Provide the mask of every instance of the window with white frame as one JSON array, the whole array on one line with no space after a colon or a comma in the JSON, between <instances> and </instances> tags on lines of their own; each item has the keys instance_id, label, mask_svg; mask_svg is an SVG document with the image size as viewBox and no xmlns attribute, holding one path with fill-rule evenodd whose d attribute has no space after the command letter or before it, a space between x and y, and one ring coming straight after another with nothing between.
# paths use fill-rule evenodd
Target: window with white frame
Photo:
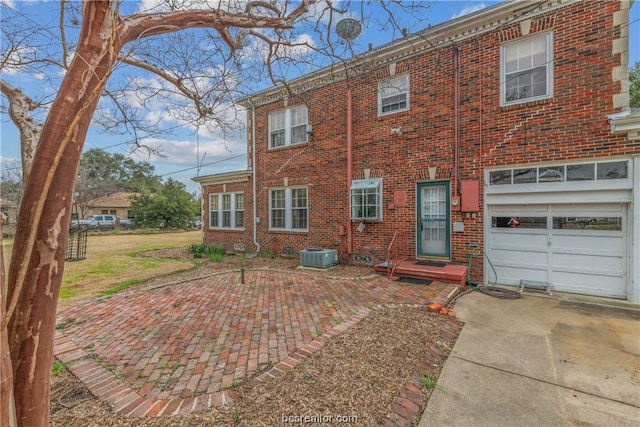
<instances>
[{"instance_id":1,"label":"window with white frame","mask_svg":"<svg viewBox=\"0 0 640 427\"><path fill-rule=\"evenodd\" d=\"M218 194L209 194L209 228L221 228L240 229L244 228L244 193L218 193Z\"/></svg>"},{"instance_id":2,"label":"window with white frame","mask_svg":"<svg viewBox=\"0 0 640 427\"><path fill-rule=\"evenodd\" d=\"M501 105L507 105L551 97L553 89L553 47L552 33L547 33L503 45L501 49Z\"/></svg>"},{"instance_id":3,"label":"window with white frame","mask_svg":"<svg viewBox=\"0 0 640 427\"><path fill-rule=\"evenodd\" d=\"M270 190L269 206L270 218L269 228L273 230L306 231L308 227L308 192L306 187L288 187L286 188Z\"/></svg>"},{"instance_id":4,"label":"window with white frame","mask_svg":"<svg viewBox=\"0 0 640 427\"><path fill-rule=\"evenodd\" d=\"M351 219L358 220L382 220L382 179L374 179L372 180L353 180L351 186Z\"/></svg>"},{"instance_id":5,"label":"window with white frame","mask_svg":"<svg viewBox=\"0 0 640 427\"><path fill-rule=\"evenodd\" d=\"M275 148L304 143L308 142L308 134L307 130L308 120L308 111L306 105L298 105L286 109L273 112L269 114L269 148Z\"/></svg>"},{"instance_id":6,"label":"window with white frame","mask_svg":"<svg viewBox=\"0 0 640 427\"><path fill-rule=\"evenodd\" d=\"M244 194L240 193L235 193L235 224L236 228L244 228L244 217L245 219L244 210Z\"/></svg>"},{"instance_id":7,"label":"window with white frame","mask_svg":"<svg viewBox=\"0 0 640 427\"><path fill-rule=\"evenodd\" d=\"M385 80L379 83L378 88L378 114L382 115L395 112L407 110L409 109L409 96L410 90L409 77L408 73L400 76Z\"/></svg>"}]
</instances>

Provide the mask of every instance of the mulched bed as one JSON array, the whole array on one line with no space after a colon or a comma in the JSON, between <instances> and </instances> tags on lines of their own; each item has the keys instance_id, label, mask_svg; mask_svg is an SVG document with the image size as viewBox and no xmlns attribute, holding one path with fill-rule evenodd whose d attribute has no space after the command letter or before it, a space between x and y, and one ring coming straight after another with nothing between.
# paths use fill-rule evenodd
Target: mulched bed
<instances>
[{"instance_id":1,"label":"mulched bed","mask_svg":"<svg viewBox=\"0 0 640 427\"><path fill-rule=\"evenodd\" d=\"M270 426L299 424L294 417L315 417L329 422L319 422L312 425L336 425L339 417L352 417L338 425L379 426L387 422L409 381L421 386L420 378L424 375L432 379L437 378L457 335L447 327L448 317L428 312L423 308L400 307L377 310L345 332L328 340L324 347L283 375L263 383L252 381L237 386L239 399L230 407L168 418L127 419L113 413L105 403L92 398L86 401L86 388L66 370L52 379L51 411L52 425L70 427L102 426ZM416 421L427 403L434 384L426 381L419 396L414 396L420 408ZM446 356L436 363L427 357L427 351L435 346ZM64 401L68 396L79 397L75 406Z\"/></svg>"}]
</instances>

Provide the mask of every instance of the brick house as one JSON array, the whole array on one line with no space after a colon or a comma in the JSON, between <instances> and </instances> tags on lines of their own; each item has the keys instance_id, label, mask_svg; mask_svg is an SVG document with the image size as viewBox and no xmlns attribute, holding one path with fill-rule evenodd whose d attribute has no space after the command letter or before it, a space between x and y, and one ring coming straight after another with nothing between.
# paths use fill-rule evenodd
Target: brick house
<instances>
[{"instance_id":1,"label":"brick house","mask_svg":"<svg viewBox=\"0 0 640 427\"><path fill-rule=\"evenodd\" d=\"M542 2L507 2L449 21L354 57L346 68L327 68L288 82L292 93L276 86L240 100L248 112L248 170L192 178L203 186L203 241L223 244L228 250L253 252L268 250L275 254L296 257L307 248L336 249L343 260L375 266L387 259L390 246L398 259L436 260L465 266L472 259L471 276L485 282L518 285L521 280L552 283L554 290L640 301L640 113L629 108L628 79L629 1L554 1Z\"/></svg>"}]
</instances>

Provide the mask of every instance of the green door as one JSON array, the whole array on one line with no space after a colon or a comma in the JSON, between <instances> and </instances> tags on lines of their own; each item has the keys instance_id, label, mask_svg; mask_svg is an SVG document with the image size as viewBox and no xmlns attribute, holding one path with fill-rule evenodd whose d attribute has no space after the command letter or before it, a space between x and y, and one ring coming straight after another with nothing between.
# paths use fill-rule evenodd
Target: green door
<instances>
[{"instance_id":1,"label":"green door","mask_svg":"<svg viewBox=\"0 0 640 427\"><path fill-rule=\"evenodd\" d=\"M417 214L417 255L448 258L450 257L450 198L449 181L445 182L439 182L418 184L417 195L418 193Z\"/></svg>"}]
</instances>

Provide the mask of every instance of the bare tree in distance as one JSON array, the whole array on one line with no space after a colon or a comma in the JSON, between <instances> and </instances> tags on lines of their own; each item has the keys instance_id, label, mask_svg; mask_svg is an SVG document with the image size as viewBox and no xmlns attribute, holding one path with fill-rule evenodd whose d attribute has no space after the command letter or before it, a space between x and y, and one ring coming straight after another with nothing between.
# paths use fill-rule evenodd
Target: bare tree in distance
<instances>
[{"instance_id":1,"label":"bare tree in distance","mask_svg":"<svg viewBox=\"0 0 640 427\"><path fill-rule=\"evenodd\" d=\"M107 132L132 135L132 147L145 149L145 139L166 132L167 124L205 126L213 131L230 131L239 125L238 112L233 106L233 97L257 89L267 76L273 84L350 57L355 45L340 40L332 29L339 17L352 16L373 27L372 10L377 7L384 15L378 26L402 33L396 18L401 15L420 23L425 20L424 3L402 3L394 0L364 2L312 0L268 2L262 1L157 1L155 9L139 12L137 3L111 0L75 3L62 0L59 4L39 3L37 8L52 7L54 14L39 13L50 21L41 23L2 1L0 83L4 110L20 133L24 190L8 274L7 288L0 286L0 340L0 426L47 426L49 417L49 385L57 302L63 271L77 171L86 136L92 121ZM24 75L37 77L43 86L19 87ZM161 116L150 114L160 109Z\"/></svg>"}]
</instances>

